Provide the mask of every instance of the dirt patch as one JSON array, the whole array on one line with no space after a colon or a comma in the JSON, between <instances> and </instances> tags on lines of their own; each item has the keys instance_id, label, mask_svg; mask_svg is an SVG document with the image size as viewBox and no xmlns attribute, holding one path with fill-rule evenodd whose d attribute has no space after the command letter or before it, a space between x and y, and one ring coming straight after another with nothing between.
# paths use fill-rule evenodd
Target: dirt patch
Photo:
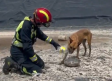
<instances>
[{"instance_id":1,"label":"dirt patch","mask_svg":"<svg viewBox=\"0 0 112 81\"><path fill-rule=\"evenodd\" d=\"M45 74L41 74L41 75L32 79L30 76L19 75L15 73L10 74L8 75L4 75L2 71L3 61L5 60L1 59L0 62L0 81L13 81L11 80L18 81L37 81L35 80L42 81L84 81L85 78L85 81L108 81L108 79L111 79L112 75L112 64L111 66L112 58L112 36L111 38L110 33L106 33L107 34L106 36L104 32L103 34L101 29L101 31L97 30L97 34L96 31L93 35L92 42L92 53L90 59L88 56L88 52L87 55L84 57L82 56L84 52L84 50L82 46L81 45L80 52L79 56L81 61L80 67L72 67L72 68L64 66L65 65L58 65L58 64L62 59L62 55L64 54L61 54L57 51L53 49L53 46L48 43L45 42L38 39L34 46L34 49L37 50L43 50L38 53L38 54L45 62L47 66L51 67L49 68L48 68ZM10 51L9 53L12 37L2 37L4 38L0 38L0 58L5 58L3 57L8 56L10 55ZM67 45L67 41L58 41L57 36L59 35L52 35L54 36L49 36L51 37L57 42L61 45ZM68 56L75 56L76 54L76 52L75 52L71 55ZM69 35L69 31L65 33L68 33ZM106 32L108 32L107 30ZM101 33L99 33L100 31Z\"/></svg>"},{"instance_id":2,"label":"dirt patch","mask_svg":"<svg viewBox=\"0 0 112 81\"><path fill-rule=\"evenodd\" d=\"M12 39L14 37L2 37L4 38L0 38L0 50L7 49L8 48L9 50L11 45ZM41 50L48 49L52 48L52 45L46 42L39 39L37 39L37 41L34 45L34 47L38 50L40 50L43 49ZM105 36L101 35L103 36L95 35L94 35L92 39L92 43L100 43L100 42L104 43L110 41L112 38L108 36ZM50 37L61 45L64 45L68 43L68 39L67 41L58 41L58 37L54 35L54 37L52 36Z\"/></svg>"},{"instance_id":3,"label":"dirt patch","mask_svg":"<svg viewBox=\"0 0 112 81\"><path fill-rule=\"evenodd\" d=\"M1 38L0 39L0 50L7 49L8 48L9 50L11 45L12 39L12 37L3 38L5 37ZM38 50L43 49L41 50L48 49L52 48L52 45L46 42L39 39L36 40L38 41L34 44L34 48L35 46L37 50ZM63 45L67 43L67 41L58 41L58 38L56 37L52 37L53 39L54 40L60 44L61 45ZM38 48L39 49L37 49L37 48Z\"/></svg>"}]
</instances>

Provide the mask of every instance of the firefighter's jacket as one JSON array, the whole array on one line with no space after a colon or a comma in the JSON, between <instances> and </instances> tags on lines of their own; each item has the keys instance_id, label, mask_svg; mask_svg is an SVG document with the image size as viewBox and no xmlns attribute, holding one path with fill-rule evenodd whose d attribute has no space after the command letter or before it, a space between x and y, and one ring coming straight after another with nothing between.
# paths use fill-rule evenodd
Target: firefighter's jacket
<instances>
[{"instance_id":1,"label":"firefighter's jacket","mask_svg":"<svg viewBox=\"0 0 112 81\"><path fill-rule=\"evenodd\" d=\"M37 59L35 52L34 54L33 45L35 43L37 38L41 39L41 40L49 42L51 45L52 43L54 47L61 46L59 44L55 42L41 31L39 27L34 26L34 24L30 21L30 17L28 17L26 16L20 23L16 29L15 35L13 40L12 43L13 45L19 47L17 48L22 48L25 54L27 54L28 57L34 62L38 60L38 57Z\"/></svg>"}]
</instances>

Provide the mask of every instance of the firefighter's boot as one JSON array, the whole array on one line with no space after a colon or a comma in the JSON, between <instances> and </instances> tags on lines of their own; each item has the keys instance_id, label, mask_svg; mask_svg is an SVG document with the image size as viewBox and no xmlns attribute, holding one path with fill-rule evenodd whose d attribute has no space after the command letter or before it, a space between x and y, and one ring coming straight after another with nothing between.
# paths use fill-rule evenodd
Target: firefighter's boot
<instances>
[{"instance_id":1,"label":"firefighter's boot","mask_svg":"<svg viewBox=\"0 0 112 81\"><path fill-rule=\"evenodd\" d=\"M12 59L11 57L6 57L4 63L3 70L2 68L3 73L7 75L8 73L9 75L9 71L10 72L12 68L16 68L16 64Z\"/></svg>"}]
</instances>

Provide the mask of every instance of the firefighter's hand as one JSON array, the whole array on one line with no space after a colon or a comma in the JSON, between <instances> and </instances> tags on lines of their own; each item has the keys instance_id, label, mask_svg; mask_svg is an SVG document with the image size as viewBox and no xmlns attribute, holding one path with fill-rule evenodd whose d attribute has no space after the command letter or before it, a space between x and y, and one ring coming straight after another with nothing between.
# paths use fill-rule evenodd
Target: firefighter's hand
<instances>
[{"instance_id":1,"label":"firefighter's hand","mask_svg":"<svg viewBox=\"0 0 112 81\"><path fill-rule=\"evenodd\" d=\"M66 47L62 46L60 46L59 48L58 46L58 50L60 53L64 53L64 54L68 52Z\"/></svg>"}]
</instances>

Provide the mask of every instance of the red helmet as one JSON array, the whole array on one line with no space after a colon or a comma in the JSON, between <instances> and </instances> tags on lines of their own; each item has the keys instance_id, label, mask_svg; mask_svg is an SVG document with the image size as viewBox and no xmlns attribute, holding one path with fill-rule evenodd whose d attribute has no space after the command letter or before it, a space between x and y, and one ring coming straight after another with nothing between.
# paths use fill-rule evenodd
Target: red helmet
<instances>
[{"instance_id":1,"label":"red helmet","mask_svg":"<svg viewBox=\"0 0 112 81\"><path fill-rule=\"evenodd\" d=\"M34 12L34 18L36 23L47 23L52 21L52 16L49 10L45 8L37 8Z\"/></svg>"}]
</instances>

